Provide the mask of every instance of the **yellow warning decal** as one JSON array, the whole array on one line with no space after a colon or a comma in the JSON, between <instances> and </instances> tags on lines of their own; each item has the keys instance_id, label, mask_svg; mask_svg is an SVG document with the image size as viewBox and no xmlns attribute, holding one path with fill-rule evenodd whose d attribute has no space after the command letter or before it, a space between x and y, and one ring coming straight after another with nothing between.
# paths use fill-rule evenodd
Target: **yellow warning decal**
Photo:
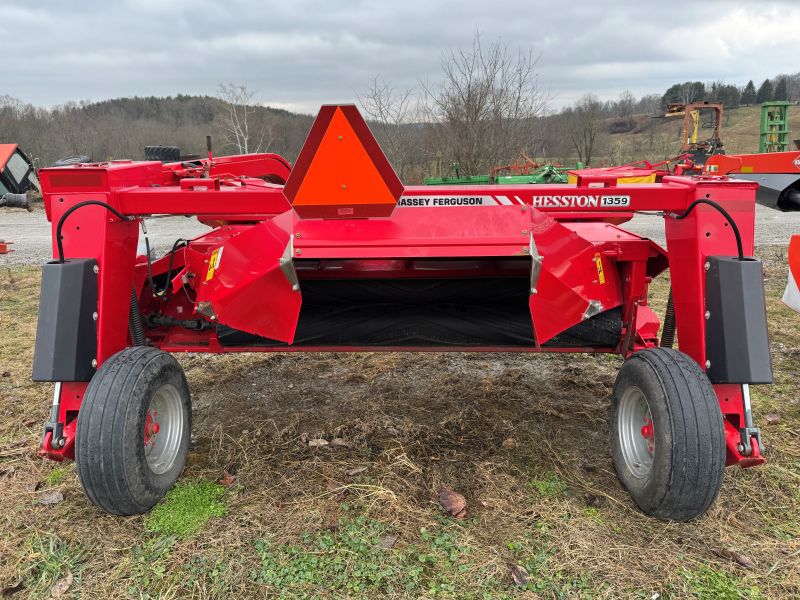
<instances>
[{"instance_id":1,"label":"yellow warning decal","mask_svg":"<svg viewBox=\"0 0 800 600\"><path fill-rule=\"evenodd\" d=\"M223 252L224 247L221 247L216 249L212 252L208 267L207 273L205 279L206 282L211 280L218 269L221 261L221 257Z\"/></svg>"},{"instance_id":2,"label":"yellow warning decal","mask_svg":"<svg viewBox=\"0 0 800 600\"><path fill-rule=\"evenodd\" d=\"M605 286L606 280L602 262L601 253L596 253L594 259L596 265L598 276L598 283Z\"/></svg>"}]
</instances>

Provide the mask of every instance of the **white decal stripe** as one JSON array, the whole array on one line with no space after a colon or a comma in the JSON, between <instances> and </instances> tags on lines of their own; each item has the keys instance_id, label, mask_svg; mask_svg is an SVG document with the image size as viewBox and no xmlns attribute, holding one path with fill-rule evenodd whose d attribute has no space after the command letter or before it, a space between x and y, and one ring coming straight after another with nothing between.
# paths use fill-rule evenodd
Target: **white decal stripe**
<instances>
[{"instance_id":1,"label":"white decal stripe","mask_svg":"<svg viewBox=\"0 0 800 600\"><path fill-rule=\"evenodd\" d=\"M495 197L488 195L477 195L473 196L463 195L446 196L442 195L426 195L424 196L403 196L398 201L398 207L444 207L467 206L495 206L501 203ZM513 204L506 198L508 205Z\"/></svg>"},{"instance_id":2,"label":"white decal stripe","mask_svg":"<svg viewBox=\"0 0 800 600\"><path fill-rule=\"evenodd\" d=\"M498 195L496 197L502 205L511 205L512 203L507 196Z\"/></svg>"}]
</instances>

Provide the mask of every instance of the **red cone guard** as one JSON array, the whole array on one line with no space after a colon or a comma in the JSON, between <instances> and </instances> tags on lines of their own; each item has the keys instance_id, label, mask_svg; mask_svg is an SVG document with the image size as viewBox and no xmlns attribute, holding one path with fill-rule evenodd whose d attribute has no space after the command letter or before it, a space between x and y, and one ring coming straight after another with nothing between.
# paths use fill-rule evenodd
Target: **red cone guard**
<instances>
[{"instance_id":1,"label":"red cone guard","mask_svg":"<svg viewBox=\"0 0 800 600\"><path fill-rule=\"evenodd\" d=\"M207 271L197 297L197 311L215 322L246 332L283 342L291 343L294 338L302 300L292 262L292 212L288 211L282 215L261 223L233 237L211 252Z\"/></svg>"}]
</instances>

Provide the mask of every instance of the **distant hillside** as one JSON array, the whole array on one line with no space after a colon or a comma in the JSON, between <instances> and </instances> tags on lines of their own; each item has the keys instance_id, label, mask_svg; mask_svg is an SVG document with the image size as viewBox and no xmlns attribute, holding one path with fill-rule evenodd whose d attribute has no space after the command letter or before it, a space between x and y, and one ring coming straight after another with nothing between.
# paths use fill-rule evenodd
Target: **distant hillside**
<instances>
[{"instance_id":1,"label":"distant hillside","mask_svg":"<svg viewBox=\"0 0 800 600\"><path fill-rule=\"evenodd\" d=\"M652 116L643 114L635 115L633 129L624 133L608 133L614 130L616 118L605 118L598 136L597 147L593 160L594 166L601 166L625 164L641 160L656 162L678 155L681 145L680 135L684 117L665 118L659 113ZM760 105L737 107L725 110L721 134L726 153L755 153L759 150ZM576 157L574 150L566 139L559 114L542 120L543 139L542 148L536 155L568 165L574 164ZM800 139L800 106L791 105L789 109L790 139L790 149L795 149L791 140Z\"/></svg>"},{"instance_id":2,"label":"distant hillside","mask_svg":"<svg viewBox=\"0 0 800 600\"><path fill-rule=\"evenodd\" d=\"M225 119L228 105L216 97L179 95L175 97L132 97L89 103L72 103L52 109L37 108L0 95L0 141L17 143L42 167L64 156L83 154L96 161L125 158L142 159L145 145L178 145L184 154L205 154L205 135L212 135L215 154L232 154L238 149L226 143ZM654 116L639 114L632 116L633 127L625 133L610 133L619 130L620 120L604 111L591 166L622 164L643 160L655 162L675 156L679 152L682 117L666 118L654 108ZM374 124L373 129L385 151L407 183L420 183L425 176L447 174L451 163L442 152L432 127L417 123L398 127ZM262 131L266 151L280 153L291 161L295 160L310 128L313 117L267 107L253 106L249 116L251 132ZM578 158L567 136L568 122L563 113L540 118L533 138L523 150L531 157L573 166ZM722 136L727 153L757 152L758 148L760 106L742 106L725 111ZM791 139L800 138L800 106L789 107ZM506 160L512 163L517 157L510 156Z\"/></svg>"},{"instance_id":3,"label":"distant hillside","mask_svg":"<svg viewBox=\"0 0 800 600\"><path fill-rule=\"evenodd\" d=\"M609 139L609 154L613 155L615 147L621 145L629 152L634 149L638 149L651 160L658 160L675 153L680 149L681 143L679 139L683 121L682 117L666 118L657 118L641 115L637 117L637 126L633 132L620 134L610 134ZM760 106L741 106L725 111L721 136L727 153L758 153L760 125ZM800 138L800 106L789 106L790 140ZM653 129L652 134L650 130L651 121ZM650 143L651 137L653 141L652 148Z\"/></svg>"},{"instance_id":4,"label":"distant hillside","mask_svg":"<svg viewBox=\"0 0 800 600\"><path fill-rule=\"evenodd\" d=\"M49 110L26 105L8 97L0 97L0 142L16 142L43 167L64 156L79 154L87 155L96 161L125 158L142 159L145 145L178 145L184 154L205 154L205 135L212 135L216 154L229 154L237 150L226 143L225 123L226 105L216 97L179 95L175 97L144 97L122 98L90 103L71 103ZM250 132L263 132L264 146L293 160L301 147L313 118L270 107L253 106L250 118Z\"/></svg>"}]
</instances>

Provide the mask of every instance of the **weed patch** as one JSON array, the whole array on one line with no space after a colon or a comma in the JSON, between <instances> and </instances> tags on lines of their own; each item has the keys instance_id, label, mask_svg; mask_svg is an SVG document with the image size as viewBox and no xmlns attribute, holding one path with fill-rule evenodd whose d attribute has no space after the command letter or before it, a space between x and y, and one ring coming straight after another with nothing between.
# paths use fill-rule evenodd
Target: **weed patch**
<instances>
[{"instance_id":1,"label":"weed patch","mask_svg":"<svg viewBox=\"0 0 800 600\"><path fill-rule=\"evenodd\" d=\"M703 565L694 571L684 570L683 574L687 584L687 591L695 597L703 599L710 598L717 600L741 600L748 599L757 600L763 598L760 589L755 586L748 586L739 578Z\"/></svg>"},{"instance_id":2,"label":"weed patch","mask_svg":"<svg viewBox=\"0 0 800 600\"><path fill-rule=\"evenodd\" d=\"M48 472L43 481L49 487L55 487L65 480L71 471L71 465L57 465Z\"/></svg>"},{"instance_id":3,"label":"weed patch","mask_svg":"<svg viewBox=\"0 0 800 600\"><path fill-rule=\"evenodd\" d=\"M441 522L434 528L421 528L419 540L387 548L386 540L394 538L389 527L364 515L342 519L337 531L321 531L303 535L299 543L277 543L267 539L257 541L255 545L262 565L251 575L255 581L268 585L288 596L318 593L325 590L357 595L388 594L409 594L450 595L463 588L457 582L465 573L479 571L480 567L470 560L470 548L464 541L463 525ZM488 576L482 584L486 590L496 589L500 583Z\"/></svg>"},{"instance_id":4,"label":"weed patch","mask_svg":"<svg viewBox=\"0 0 800 600\"><path fill-rule=\"evenodd\" d=\"M43 535L35 535L30 541L27 561L21 573L24 587L32 597L42 597L49 594L50 587L60 579L70 574L77 577L83 569L86 553L83 549L73 544L69 544L51 532Z\"/></svg>"},{"instance_id":5,"label":"weed patch","mask_svg":"<svg viewBox=\"0 0 800 600\"><path fill-rule=\"evenodd\" d=\"M529 480L526 485L527 488L534 491L540 496L548 498L556 498L565 495L568 489L567 484L556 475L551 472L542 478Z\"/></svg>"},{"instance_id":6,"label":"weed patch","mask_svg":"<svg viewBox=\"0 0 800 600\"><path fill-rule=\"evenodd\" d=\"M223 486L203 480L196 480L179 483L171 489L163 501L152 510L145 519L145 527L148 531L164 536L172 536L183 537L197 533L206 523L209 519L222 517L228 512L221 498L226 490Z\"/></svg>"}]
</instances>

